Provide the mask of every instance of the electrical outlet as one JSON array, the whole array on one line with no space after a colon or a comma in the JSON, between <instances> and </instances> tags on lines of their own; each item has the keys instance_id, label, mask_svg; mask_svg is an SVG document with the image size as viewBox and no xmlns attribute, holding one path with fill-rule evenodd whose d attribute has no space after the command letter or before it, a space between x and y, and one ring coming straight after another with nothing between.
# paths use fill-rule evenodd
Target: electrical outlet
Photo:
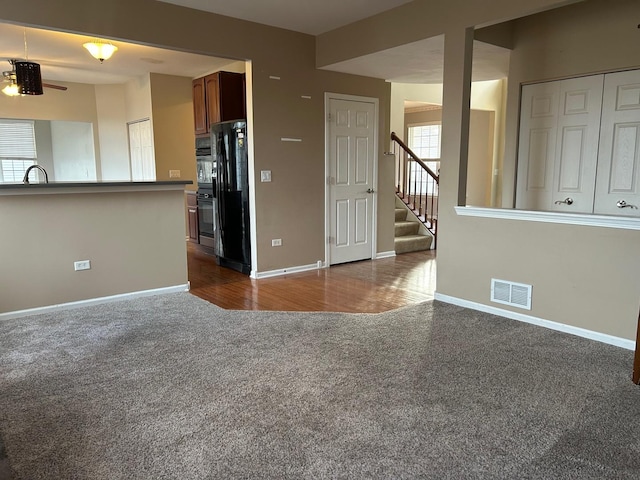
<instances>
[{"instance_id":1,"label":"electrical outlet","mask_svg":"<svg viewBox=\"0 0 640 480\"><path fill-rule=\"evenodd\" d=\"M278 246L282 246L282 239L272 239L272 246L274 247Z\"/></svg>"},{"instance_id":2,"label":"electrical outlet","mask_svg":"<svg viewBox=\"0 0 640 480\"><path fill-rule=\"evenodd\" d=\"M169 177L172 178L180 178L181 176L181 171L179 170L169 170Z\"/></svg>"},{"instance_id":3,"label":"electrical outlet","mask_svg":"<svg viewBox=\"0 0 640 480\"><path fill-rule=\"evenodd\" d=\"M75 261L74 264L74 270L76 271L87 270L91 269L91 267L90 260L85 260L83 261Z\"/></svg>"},{"instance_id":4,"label":"electrical outlet","mask_svg":"<svg viewBox=\"0 0 640 480\"><path fill-rule=\"evenodd\" d=\"M271 170L261 170L261 182L271 182Z\"/></svg>"}]
</instances>

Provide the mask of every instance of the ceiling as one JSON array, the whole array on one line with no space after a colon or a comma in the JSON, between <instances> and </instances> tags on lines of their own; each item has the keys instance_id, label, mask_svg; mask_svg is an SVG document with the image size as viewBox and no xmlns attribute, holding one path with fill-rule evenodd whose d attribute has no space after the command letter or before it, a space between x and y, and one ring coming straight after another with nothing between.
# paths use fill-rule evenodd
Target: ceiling
<instances>
[{"instance_id":1,"label":"ceiling","mask_svg":"<svg viewBox=\"0 0 640 480\"><path fill-rule=\"evenodd\" d=\"M195 78L217 70L223 70L235 60L175 51L117 41L112 42L120 48L112 58L101 64L81 46L92 37L0 23L0 71L11 70L8 59L13 58L22 59L26 58L24 36L26 32L29 59L41 65L43 79L48 82L71 82L95 84L122 83L149 72L183 76ZM275 0L235 0L231 2L219 0L157 0L187 6L308 33L326 31L408 2L409 0ZM407 83L442 83L444 42L442 35L324 67L329 70L383 79L389 81ZM475 41L473 79L477 81L508 77L509 50Z\"/></svg>"},{"instance_id":2,"label":"ceiling","mask_svg":"<svg viewBox=\"0 0 640 480\"><path fill-rule=\"evenodd\" d=\"M235 61L233 60L181 52L116 41L112 42L119 48L112 58L101 63L95 59L82 47L83 43L94 40L94 37L71 34L55 31L27 28L21 26L0 23L0 37L2 41L0 48L0 71L11 70L11 65L5 61L12 58L26 59L24 38L26 33L28 59L40 64L43 80L54 81L99 84L123 83L130 79L150 72L184 76L194 78L221 69Z\"/></svg>"},{"instance_id":3,"label":"ceiling","mask_svg":"<svg viewBox=\"0 0 640 480\"><path fill-rule=\"evenodd\" d=\"M407 3L413 0L265 0L158 0L164 2L264 24L313 35L317 35Z\"/></svg>"}]
</instances>

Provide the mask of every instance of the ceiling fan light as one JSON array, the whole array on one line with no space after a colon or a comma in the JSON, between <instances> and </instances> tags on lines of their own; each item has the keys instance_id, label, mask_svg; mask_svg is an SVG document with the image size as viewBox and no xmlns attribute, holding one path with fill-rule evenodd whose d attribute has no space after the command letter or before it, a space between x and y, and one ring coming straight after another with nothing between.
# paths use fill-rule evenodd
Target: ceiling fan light
<instances>
[{"instance_id":1,"label":"ceiling fan light","mask_svg":"<svg viewBox=\"0 0 640 480\"><path fill-rule=\"evenodd\" d=\"M107 43L100 41L95 41L91 42L83 43L83 47L87 49L92 56L97 59L102 63L104 60L109 59L118 48L111 43Z\"/></svg>"},{"instance_id":2,"label":"ceiling fan light","mask_svg":"<svg viewBox=\"0 0 640 480\"><path fill-rule=\"evenodd\" d=\"M43 95L43 89L40 66L38 63L27 61L15 61L14 65L16 73L16 81L20 95Z\"/></svg>"},{"instance_id":3,"label":"ceiling fan light","mask_svg":"<svg viewBox=\"0 0 640 480\"><path fill-rule=\"evenodd\" d=\"M20 94L18 86L13 79L10 79L10 83L3 88L2 91L5 95L12 96L16 96L20 95Z\"/></svg>"}]
</instances>

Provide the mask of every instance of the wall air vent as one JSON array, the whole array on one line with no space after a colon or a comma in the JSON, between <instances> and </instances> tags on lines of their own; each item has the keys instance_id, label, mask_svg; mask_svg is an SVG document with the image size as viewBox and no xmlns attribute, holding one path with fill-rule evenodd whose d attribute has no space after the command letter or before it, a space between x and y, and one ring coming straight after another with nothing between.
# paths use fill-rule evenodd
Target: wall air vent
<instances>
[{"instance_id":1,"label":"wall air vent","mask_svg":"<svg viewBox=\"0 0 640 480\"><path fill-rule=\"evenodd\" d=\"M494 302L531 310L531 304L532 286L498 279L491 279L491 301Z\"/></svg>"}]
</instances>

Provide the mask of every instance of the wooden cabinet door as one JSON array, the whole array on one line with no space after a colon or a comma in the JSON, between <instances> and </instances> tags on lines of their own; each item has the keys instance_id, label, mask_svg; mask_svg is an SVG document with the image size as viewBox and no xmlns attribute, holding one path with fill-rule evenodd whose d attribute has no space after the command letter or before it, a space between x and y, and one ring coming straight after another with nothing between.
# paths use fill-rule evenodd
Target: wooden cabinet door
<instances>
[{"instance_id":1,"label":"wooden cabinet door","mask_svg":"<svg viewBox=\"0 0 640 480\"><path fill-rule=\"evenodd\" d=\"M197 207L190 206L188 209L188 217L189 239L191 242L198 243L199 239L198 213Z\"/></svg>"},{"instance_id":2,"label":"wooden cabinet door","mask_svg":"<svg viewBox=\"0 0 640 480\"><path fill-rule=\"evenodd\" d=\"M209 126L213 123L217 123L221 121L220 108L220 94L219 73L215 73L204 77L206 105L207 118L206 131L209 132Z\"/></svg>"},{"instance_id":3,"label":"wooden cabinet door","mask_svg":"<svg viewBox=\"0 0 640 480\"><path fill-rule=\"evenodd\" d=\"M207 114L205 100L205 85L204 78L201 78L193 80L193 99L194 121L194 129L196 135L204 134L208 133L208 129Z\"/></svg>"},{"instance_id":4,"label":"wooden cabinet door","mask_svg":"<svg viewBox=\"0 0 640 480\"><path fill-rule=\"evenodd\" d=\"M226 121L242 119L246 119L246 108L244 78L244 74L229 72L219 72L219 97L220 121Z\"/></svg>"},{"instance_id":5,"label":"wooden cabinet door","mask_svg":"<svg viewBox=\"0 0 640 480\"><path fill-rule=\"evenodd\" d=\"M187 194L187 210L188 232L189 241L196 243L200 242L199 241L199 222L196 192L189 191Z\"/></svg>"}]
</instances>

